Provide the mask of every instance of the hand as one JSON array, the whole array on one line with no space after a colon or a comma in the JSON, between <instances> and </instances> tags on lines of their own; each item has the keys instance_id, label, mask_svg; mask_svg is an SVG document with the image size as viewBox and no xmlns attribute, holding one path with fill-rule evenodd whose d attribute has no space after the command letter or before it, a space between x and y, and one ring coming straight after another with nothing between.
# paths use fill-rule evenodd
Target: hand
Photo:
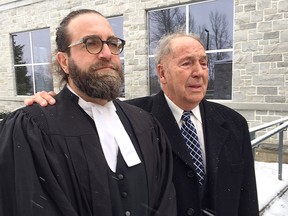
<instances>
[{"instance_id":1,"label":"hand","mask_svg":"<svg viewBox=\"0 0 288 216\"><path fill-rule=\"evenodd\" d=\"M33 104L33 103L37 103L44 107L48 105L48 104L52 105L56 103L56 100L52 97L56 95L56 93L52 91L49 92L43 91L40 92L38 92L34 95L24 100L24 104L27 106L29 106Z\"/></svg>"}]
</instances>

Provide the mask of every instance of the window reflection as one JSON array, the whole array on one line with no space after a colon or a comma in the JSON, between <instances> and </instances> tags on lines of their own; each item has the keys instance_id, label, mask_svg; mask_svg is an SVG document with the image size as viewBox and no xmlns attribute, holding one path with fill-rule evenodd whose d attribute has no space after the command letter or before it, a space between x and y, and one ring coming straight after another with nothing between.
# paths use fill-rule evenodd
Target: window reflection
<instances>
[{"instance_id":1,"label":"window reflection","mask_svg":"<svg viewBox=\"0 0 288 216\"><path fill-rule=\"evenodd\" d=\"M149 54L154 54L157 43L162 36L166 34L174 32L181 29L185 30L186 26L186 25L185 5L181 7L177 7L154 11L149 12Z\"/></svg>"},{"instance_id":2,"label":"window reflection","mask_svg":"<svg viewBox=\"0 0 288 216\"><path fill-rule=\"evenodd\" d=\"M41 91L44 89L53 89L53 80L51 74L51 69L50 65L38 65L34 67L35 74L35 78L36 88L35 90L36 92Z\"/></svg>"},{"instance_id":3,"label":"window reflection","mask_svg":"<svg viewBox=\"0 0 288 216\"><path fill-rule=\"evenodd\" d=\"M210 1L198 4L193 4L189 6L189 20L191 21L189 27L189 32L193 32L200 36L201 40L206 44L207 50L215 50L231 48L233 47L233 23L234 5L233 1L229 0L218 0L216 1ZM202 15L205 14L205 16Z\"/></svg>"},{"instance_id":4,"label":"window reflection","mask_svg":"<svg viewBox=\"0 0 288 216\"><path fill-rule=\"evenodd\" d=\"M25 33L18 33L16 34L12 34L12 40L14 56L14 64L31 64L32 61L31 52L29 48L31 47L30 42L29 34Z\"/></svg>"},{"instance_id":5,"label":"window reflection","mask_svg":"<svg viewBox=\"0 0 288 216\"><path fill-rule=\"evenodd\" d=\"M31 32L33 44L33 59L35 63L41 63L50 62L51 54L50 35L49 29L40 29L42 30L38 30Z\"/></svg>"},{"instance_id":6,"label":"window reflection","mask_svg":"<svg viewBox=\"0 0 288 216\"><path fill-rule=\"evenodd\" d=\"M209 64L208 63L209 70L209 74L208 79L209 79L207 92L206 94L206 98L209 99L221 99L228 100L232 99L232 52L218 52L216 53L212 53L208 54Z\"/></svg>"},{"instance_id":7,"label":"window reflection","mask_svg":"<svg viewBox=\"0 0 288 216\"><path fill-rule=\"evenodd\" d=\"M34 94L38 91L43 91L41 90L49 91L53 90L52 72L50 67L51 61L51 54L50 33L49 29L41 29L37 30L26 32L15 33L11 35L13 48L14 62L15 73L17 90L17 95L30 95Z\"/></svg>"},{"instance_id":8,"label":"window reflection","mask_svg":"<svg viewBox=\"0 0 288 216\"><path fill-rule=\"evenodd\" d=\"M34 91L33 90L33 80L32 67L30 66L17 66L15 67L16 83L17 95L33 95Z\"/></svg>"},{"instance_id":9,"label":"window reflection","mask_svg":"<svg viewBox=\"0 0 288 216\"><path fill-rule=\"evenodd\" d=\"M156 93L160 91L161 88L160 87L159 79L158 78L156 69L155 62L154 58L149 58L149 64L150 80L149 78L150 82L150 89L151 95Z\"/></svg>"}]
</instances>

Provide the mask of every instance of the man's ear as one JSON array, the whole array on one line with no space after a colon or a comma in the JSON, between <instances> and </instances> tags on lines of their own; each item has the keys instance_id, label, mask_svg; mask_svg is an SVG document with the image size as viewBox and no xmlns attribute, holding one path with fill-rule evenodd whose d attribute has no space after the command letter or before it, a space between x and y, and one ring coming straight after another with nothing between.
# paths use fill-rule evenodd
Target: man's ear
<instances>
[{"instance_id":1,"label":"man's ear","mask_svg":"<svg viewBox=\"0 0 288 216\"><path fill-rule=\"evenodd\" d=\"M165 69L162 64L158 64L157 67L157 71L159 80L161 84L165 84L166 82L166 73Z\"/></svg>"},{"instance_id":2,"label":"man's ear","mask_svg":"<svg viewBox=\"0 0 288 216\"><path fill-rule=\"evenodd\" d=\"M68 65L68 57L67 53L63 52L58 52L57 55L57 59L59 64L66 74L69 74Z\"/></svg>"}]
</instances>

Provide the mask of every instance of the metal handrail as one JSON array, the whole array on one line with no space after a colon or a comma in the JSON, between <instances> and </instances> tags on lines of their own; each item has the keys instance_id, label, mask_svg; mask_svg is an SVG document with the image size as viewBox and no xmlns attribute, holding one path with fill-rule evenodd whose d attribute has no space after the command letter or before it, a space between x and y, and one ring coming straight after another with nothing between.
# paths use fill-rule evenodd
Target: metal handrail
<instances>
[{"instance_id":1,"label":"metal handrail","mask_svg":"<svg viewBox=\"0 0 288 216\"><path fill-rule=\"evenodd\" d=\"M278 133L279 133L279 137L278 156L278 179L282 181L282 175L283 155L283 143L284 135L283 137L284 129L285 131L288 127L288 117L286 117L281 119L252 128L249 130L251 139L251 144L253 149L253 153L255 157L255 148L259 146L261 142L265 140ZM263 129L276 125L276 124L280 124L276 127L263 135L256 138L255 137L256 132Z\"/></svg>"},{"instance_id":2,"label":"metal handrail","mask_svg":"<svg viewBox=\"0 0 288 216\"><path fill-rule=\"evenodd\" d=\"M269 131L263 135L260 136L256 138L251 141L252 148L258 147L259 144L263 141L269 138L277 133L279 133L285 130L288 126L288 121L286 122L281 124L273 129Z\"/></svg>"},{"instance_id":3,"label":"metal handrail","mask_svg":"<svg viewBox=\"0 0 288 216\"><path fill-rule=\"evenodd\" d=\"M286 121L288 121L288 116L274 121L268 122L270 123L265 123L261 125L257 126L254 127L249 129L250 134L251 138L251 139L255 139L255 134L256 132L267 128L273 126L277 124L280 124Z\"/></svg>"}]
</instances>

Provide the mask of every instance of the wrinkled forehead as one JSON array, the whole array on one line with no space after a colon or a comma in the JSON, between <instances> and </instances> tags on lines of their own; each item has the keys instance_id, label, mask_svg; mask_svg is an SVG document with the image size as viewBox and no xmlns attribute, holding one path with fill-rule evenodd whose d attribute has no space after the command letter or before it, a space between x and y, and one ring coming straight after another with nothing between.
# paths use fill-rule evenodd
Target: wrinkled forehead
<instances>
[{"instance_id":1,"label":"wrinkled forehead","mask_svg":"<svg viewBox=\"0 0 288 216\"><path fill-rule=\"evenodd\" d=\"M181 37L175 38L170 41L170 47L171 51L175 52L179 51L181 52L185 50L194 50L201 51L205 53L205 49L201 43L197 40L191 37L185 36Z\"/></svg>"},{"instance_id":2,"label":"wrinkled forehead","mask_svg":"<svg viewBox=\"0 0 288 216\"><path fill-rule=\"evenodd\" d=\"M170 41L169 48L165 51L167 51L162 57L163 61L165 59L169 61L169 59L181 59L190 57L191 58L202 58L200 59L207 58L207 56L205 50L205 49L201 43L197 40L193 38L189 37L178 37L173 39Z\"/></svg>"}]
</instances>

